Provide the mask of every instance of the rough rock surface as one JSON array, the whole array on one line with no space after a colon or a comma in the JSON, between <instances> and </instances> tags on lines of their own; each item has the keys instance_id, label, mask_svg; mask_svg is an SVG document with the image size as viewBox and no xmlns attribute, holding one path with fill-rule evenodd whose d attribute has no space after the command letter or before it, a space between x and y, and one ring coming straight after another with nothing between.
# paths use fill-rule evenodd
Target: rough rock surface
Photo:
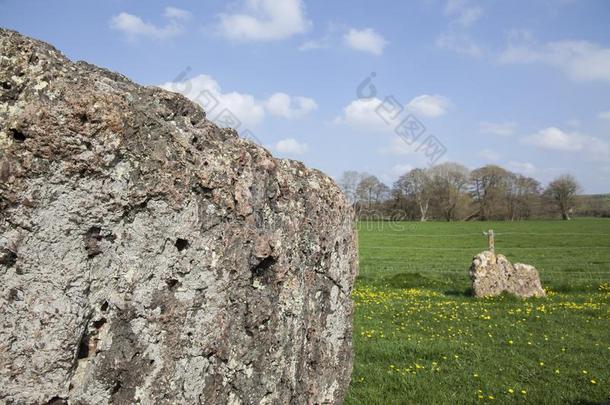
<instances>
[{"instance_id":1,"label":"rough rock surface","mask_svg":"<svg viewBox=\"0 0 610 405\"><path fill-rule=\"evenodd\" d=\"M472 288L474 296L479 297L494 296L499 295L503 292L507 292L523 298L536 297L542 297L546 295L541 285L538 272L533 266L525 264L517 263L513 264L509 262L505 256L499 254L497 255L490 251L485 251L476 255L473 259L470 269L470 275L472 283Z\"/></svg>"},{"instance_id":2,"label":"rough rock surface","mask_svg":"<svg viewBox=\"0 0 610 405\"><path fill-rule=\"evenodd\" d=\"M328 177L297 162L275 159L264 149L210 123L202 109L180 95L152 87L140 87L124 77L82 62L72 63L51 46L6 30L0 30L0 404L258 403L341 403L351 374L351 288L357 269L356 242L350 207L337 186Z\"/></svg>"}]
</instances>

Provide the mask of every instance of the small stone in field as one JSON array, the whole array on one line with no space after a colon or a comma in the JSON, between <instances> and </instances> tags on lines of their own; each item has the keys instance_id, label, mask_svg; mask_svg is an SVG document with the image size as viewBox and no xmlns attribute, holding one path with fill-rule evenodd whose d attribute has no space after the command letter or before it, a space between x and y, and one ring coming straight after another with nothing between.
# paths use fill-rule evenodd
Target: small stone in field
<instances>
[{"instance_id":1,"label":"small stone in field","mask_svg":"<svg viewBox=\"0 0 610 405\"><path fill-rule=\"evenodd\" d=\"M513 264L504 256L499 254L497 255L490 251L485 251L476 255L473 259L470 269L470 275L472 283L473 296L478 297L497 296L503 292L507 292L523 298L536 297L542 297L546 295L541 285L539 274L535 267L526 264L518 263Z\"/></svg>"}]
</instances>

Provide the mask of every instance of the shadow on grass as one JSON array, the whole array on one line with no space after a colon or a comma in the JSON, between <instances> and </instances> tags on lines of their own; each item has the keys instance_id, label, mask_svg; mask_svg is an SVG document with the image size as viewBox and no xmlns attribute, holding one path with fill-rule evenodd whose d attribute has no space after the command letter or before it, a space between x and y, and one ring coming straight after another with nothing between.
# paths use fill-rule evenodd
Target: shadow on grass
<instances>
[{"instance_id":1,"label":"shadow on grass","mask_svg":"<svg viewBox=\"0 0 610 405\"><path fill-rule=\"evenodd\" d=\"M577 400L569 403L572 405L610 405L610 399L602 402L592 401L584 399L580 399L582 400Z\"/></svg>"},{"instance_id":2,"label":"shadow on grass","mask_svg":"<svg viewBox=\"0 0 610 405\"><path fill-rule=\"evenodd\" d=\"M419 288L434 289L444 288L449 284L453 284L450 280L444 279L434 275L424 275L418 271L413 273L401 273L386 277L383 280L384 284L390 288L403 289Z\"/></svg>"},{"instance_id":3,"label":"shadow on grass","mask_svg":"<svg viewBox=\"0 0 610 405\"><path fill-rule=\"evenodd\" d=\"M444 292L444 295L448 296L465 297L473 297L473 288L469 287L465 289L451 289Z\"/></svg>"}]
</instances>

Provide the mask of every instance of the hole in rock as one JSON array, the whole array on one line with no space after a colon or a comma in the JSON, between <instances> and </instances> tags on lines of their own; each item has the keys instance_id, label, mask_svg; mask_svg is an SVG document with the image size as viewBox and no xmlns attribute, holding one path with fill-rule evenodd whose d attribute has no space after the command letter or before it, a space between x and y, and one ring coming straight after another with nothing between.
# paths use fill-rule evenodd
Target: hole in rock
<instances>
[{"instance_id":1,"label":"hole in rock","mask_svg":"<svg viewBox=\"0 0 610 405\"><path fill-rule=\"evenodd\" d=\"M56 396L52 398L47 402L47 405L65 405L69 402L66 401L66 399Z\"/></svg>"},{"instance_id":2,"label":"hole in rock","mask_svg":"<svg viewBox=\"0 0 610 405\"><path fill-rule=\"evenodd\" d=\"M1 248L3 249L0 249L0 264L5 266L7 267L11 267L16 263L17 259L17 254L11 250L5 248Z\"/></svg>"},{"instance_id":3,"label":"hole in rock","mask_svg":"<svg viewBox=\"0 0 610 405\"><path fill-rule=\"evenodd\" d=\"M13 128L9 129L10 134L14 141L18 142L20 143L25 141L26 139L26 135L21 131L17 129Z\"/></svg>"},{"instance_id":4,"label":"hole in rock","mask_svg":"<svg viewBox=\"0 0 610 405\"><path fill-rule=\"evenodd\" d=\"M170 280L166 280L166 283L170 289L172 289L176 287L179 283L179 281L175 279L168 279Z\"/></svg>"},{"instance_id":5,"label":"hole in rock","mask_svg":"<svg viewBox=\"0 0 610 405\"><path fill-rule=\"evenodd\" d=\"M77 353L77 359L83 359L88 357L89 355L89 337L86 333L80 341Z\"/></svg>"},{"instance_id":6,"label":"hole in rock","mask_svg":"<svg viewBox=\"0 0 610 405\"><path fill-rule=\"evenodd\" d=\"M180 252L188 248L190 245L188 240L180 238L178 238L175 243L176 248L180 251Z\"/></svg>"},{"instance_id":7,"label":"hole in rock","mask_svg":"<svg viewBox=\"0 0 610 405\"><path fill-rule=\"evenodd\" d=\"M91 258L102 253L101 249L98 245L98 243L102 238L100 234L102 229L96 226L92 226L87 232L84 239L85 245L85 249L89 258Z\"/></svg>"},{"instance_id":8,"label":"hole in rock","mask_svg":"<svg viewBox=\"0 0 610 405\"><path fill-rule=\"evenodd\" d=\"M0 83L0 87L1 87L6 90L10 90L12 87L11 83L7 81L3 81L1 82Z\"/></svg>"},{"instance_id":9,"label":"hole in rock","mask_svg":"<svg viewBox=\"0 0 610 405\"><path fill-rule=\"evenodd\" d=\"M101 320L94 321L92 325L93 325L94 328L99 329L108 321L104 318L99 319Z\"/></svg>"},{"instance_id":10,"label":"hole in rock","mask_svg":"<svg viewBox=\"0 0 610 405\"><path fill-rule=\"evenodd\" d=\"M276 259L274 257L270 256L265 258L260 262L253 268L251 269L253 277L261 277L265 276L270 268L276 263Z\"/></svg>"},{"instance_id":11,"label":"hole in rock","mask_svg":"<svg viewBox=\"0 0 610 405\"><path fill-rule=\"evenodd\" d=\"M100 308L102 312L103 310L104 312L108 310L109 304L106 300L104 303L103 302Z\"/></svg>"},{"instance_id":12,"label":"hole in rock","mask_svg":"<svg viewBox=\"0 0 610 405\"><path fill-rule=\"evenodd\" d=\"M111 395L114 395L120 391L122 387L122 385L120 381L116 381L111 391Z\"/></svg>"}]
</instances>

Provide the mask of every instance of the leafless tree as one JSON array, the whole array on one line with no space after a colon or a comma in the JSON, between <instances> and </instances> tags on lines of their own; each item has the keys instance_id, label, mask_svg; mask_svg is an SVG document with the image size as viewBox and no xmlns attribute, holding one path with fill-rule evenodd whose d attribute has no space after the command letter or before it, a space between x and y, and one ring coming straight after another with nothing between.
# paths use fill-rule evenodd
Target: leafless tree
<instances>
[{"instance_id":1,"label":"leafless tree","mask_svg":"<svg viewBox=\"0 0 610 405\"><path fill-rule=\"evenodd\" d=\"M362 178L362 174L356 171L345 171L342 175L338 182L339 185L342 189L351 204L354 205L357 199L356 192L359 183Z\"/></svg>"},{"instance_id":2,"label":"leafless tree","mask_svg":"<svg viewBox=\"0 0 610 405\"><path fill-rule=\"evenodd\" d=\"M513 173L509 173L507 180L506 196L508 207L508 219L515 220L529 218L533 213L536 206L540 199L540 183L536 180L532 178Z\"/></svg>"},{"instance_id":3,"label":"leafless tree","mask_svg":"<svg viewBox=\"0 0 610 405\"><path fill-rule=\"evenodd\" d=\"M390 189L375 176L371 175L363 175L356 189L356 195L358 200L361 204L365 204L366 208L371 209L374 203L380 203L387 195Z\"/></svg>"},{"instance_id":4,"label":"leafless tree","mask_svg":"<svg viewBox=\"0 0 610 405\"><path fill-rule=\"evenodd\" d=\"M431 178L427 169L413 169L399 178L395 185L395 189L401 190L407 198L412 198L416 203L419 209L420 216L420 221L426 221L432 193Z\"/></svg>"},{"instance_id":5,"label":"leafless tree","mask_svg":"<svg viewBox=\"0 0 610 405\"><path fill-rule=\"evenodd\" d=\"M545 194L547 196L555 203L561 214L564 220L571 220L570 215L576 204L576 195L580 190L580 186L574 177L568 174L558 177L550 183L546 189Z\"/></svg>"},{"instance_id":6,"label":"leafless tree","mask_svg":"<svg viewBox=\"0 0 610 405\"><path fill-rule=\"evenodd\" d=\"M477 206L479 220L487 220L496 217L502 217L504 208L503 206L506 187L506 181L509 173L504 169L495 165L487 165L471 172L470 176L471 182L471 192L474 200Z\"/></svg>"},{"instance_id":7,"label":"leafless tree","mask_svg":"<svg viewBox=\"0 0 610 405\"><path fill-rule=\"evenodd\" d=\"M456 212L459 205L467 200L466 189L468 184L469 172L467 168L457 163L448 162L430 168L432 194L432 198L435 208L439 211L439 215L446 220L449 221L456 219Z\"/></svg>"}]
</instances>

